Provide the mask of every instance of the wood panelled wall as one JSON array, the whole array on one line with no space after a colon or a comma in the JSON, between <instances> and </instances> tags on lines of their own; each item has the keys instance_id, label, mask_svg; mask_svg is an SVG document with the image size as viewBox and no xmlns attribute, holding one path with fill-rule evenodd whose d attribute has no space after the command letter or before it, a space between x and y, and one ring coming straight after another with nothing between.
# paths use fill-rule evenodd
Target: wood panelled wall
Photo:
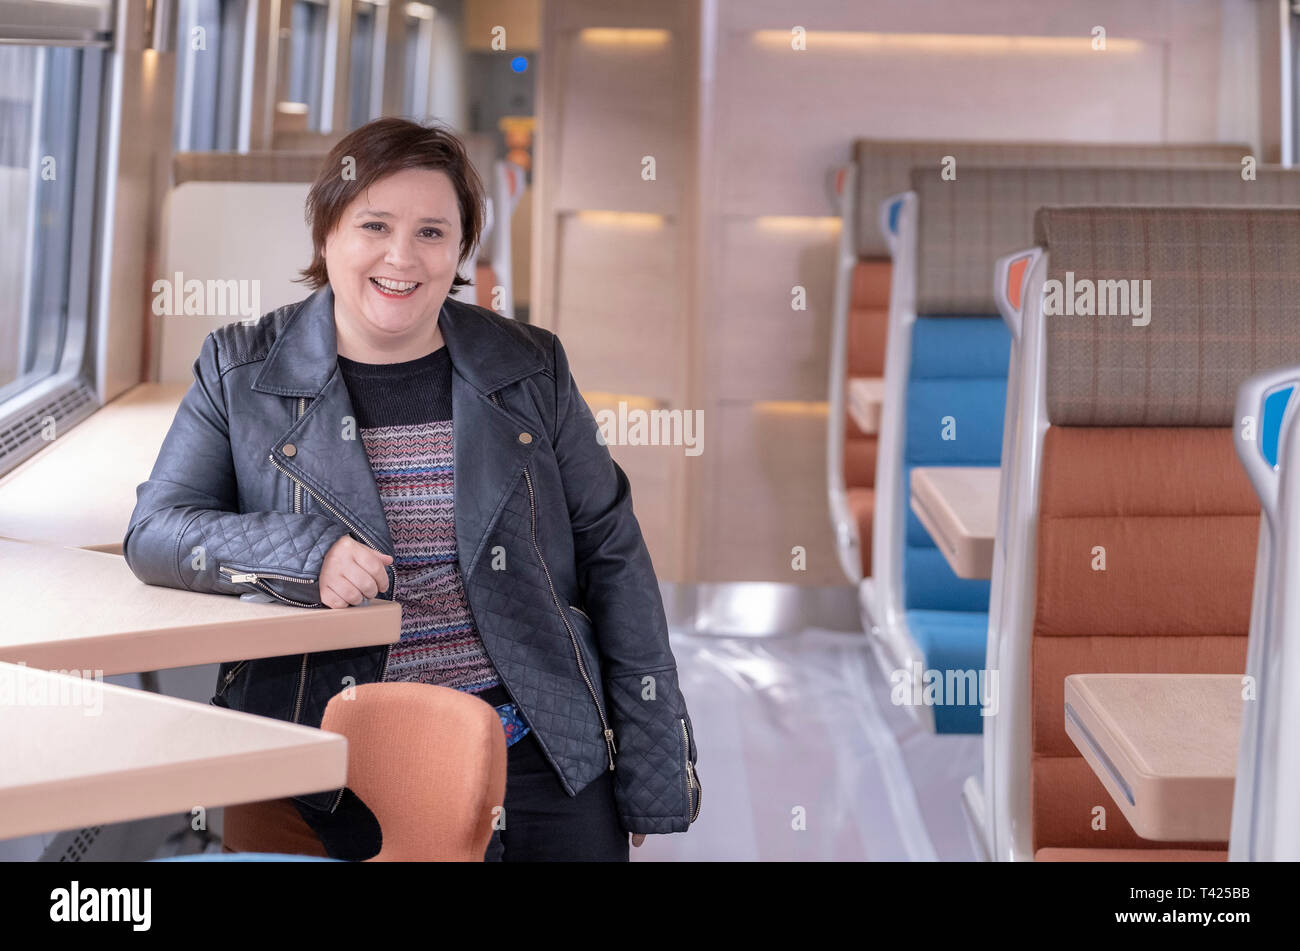
<instances>
[{"instance_id":1,"label":"wood panelled wall","mask_svg":"<svg viewBox=\"0 0 1300 951\"><path fill-rule=\"evenodd\" d=\"M848 159L851 139L862 136L1099 141L1260 140L1259 100L1241 96L1254 88L1258 42L1251 0L1005 0L987 5L941 0L900 3L878 0L672 0L650 5L601 0L542 0L532 320L560 334L577 380L596 410L631 397L671 409L703 410L703 454L688 457L683 446L610 446L632 483L635 508L661 579L685 581L767 580L809 584L841 583L827 512L824 446L832 275L838 231L825 185L829 168ZM1120 42L1107 52L1062 48L1051 38L1089 39L1097 25ZM810 31L806 51L790 47L795 25ZM645 156L655 158L654 181L642 177ZM803 568L796 567L795 547L807 553Z\"/></svg>"}]
</instances>

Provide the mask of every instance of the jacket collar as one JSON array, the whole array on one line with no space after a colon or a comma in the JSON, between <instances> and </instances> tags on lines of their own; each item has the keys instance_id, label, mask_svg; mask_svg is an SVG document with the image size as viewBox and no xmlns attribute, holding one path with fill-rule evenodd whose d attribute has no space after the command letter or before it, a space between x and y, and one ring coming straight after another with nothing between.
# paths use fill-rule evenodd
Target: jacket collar
<instances>
[{"instance_id":1,"label":"jacket collar","mask_svg":"<svg viewBox=\"0 0 1300 951\"><path fill-rule=\"evenodd\" d=\"M252 387L256 391L286 396L318 398L337 369L337 342L332 288L327 284L303 301L276 338ZM487 394L544 368L541 352L529 347L484 313L470 305L447 296L438 316L438 326L454 369L480 393Z\"/></svg>"}]
</instances>

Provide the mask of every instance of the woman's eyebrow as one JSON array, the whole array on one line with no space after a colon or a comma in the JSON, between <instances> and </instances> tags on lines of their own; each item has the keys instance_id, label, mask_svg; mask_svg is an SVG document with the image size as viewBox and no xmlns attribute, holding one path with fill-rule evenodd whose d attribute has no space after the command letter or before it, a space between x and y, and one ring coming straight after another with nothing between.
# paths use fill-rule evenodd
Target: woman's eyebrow
<instances>
[{"instance_id":1,"label":"woman's eyebrow","mask_svg":"<svg viewBox=\"0 0 1300 951\"><path fill-rule=\"evenodd\" d=\"M368 208L359 210L354 216L354 218L359 218L368 216L388 219L395 217L392 213ZM451 223L447 219L440 217L426 217L419 219L419 223L439 224L448 225Z\"/></svg>"}]
</instances>

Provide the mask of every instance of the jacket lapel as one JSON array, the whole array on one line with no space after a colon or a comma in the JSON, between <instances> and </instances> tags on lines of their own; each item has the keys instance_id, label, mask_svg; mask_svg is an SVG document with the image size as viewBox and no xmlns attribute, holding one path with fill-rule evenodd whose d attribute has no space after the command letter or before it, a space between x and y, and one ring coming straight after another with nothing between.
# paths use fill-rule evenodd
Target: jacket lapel
<instances>
[{"instance_id":1,"label":"jacket lapel","mask_svg":"<svg viewBox=\"0 0 1300 951\"><path fill-rule=\"evenodd\" d=\"M310 401L304 415L269 451L277 463L301 481L319 497L337 510L342 520L360 534L367 536L364 540L388 554L394 551L382 503L369 461L355 421L355 413L341 373L337 369L317 398ZM292 457L285 454L284 447L290 444L295 448Z\"/></svg>"},{"instance_id":2,"label":"jacket lapel","mask_svg":"<svg viewBox=\"0 0 1300 951\"><path fill-rule=\"evenodd\" d=\"M499 517L505 500L542 438L541 433L492 401L490 394L545 367L539 352L534 352L492 318L449 298L440 313L439 325L453 369L452 384L455 497L454 510L459 562L467 587L488 535Z\"/></svg>"},{"instance_id":3,"label":"jacket lapel","mask_svg":"<svg viewBox=\"0 0 1300 951\"><path fill-rule=\"evenodd\" d=\"M539 441L539 434L520 423L475 389L463 375L454 369L452 384L455 498L454 507L458 557L464 579L468 584L483 546L500 513L506 495L510 492ZM528 433L531 438L528 444L520 442L520 433Z\"/></svg>"}]
</instances>

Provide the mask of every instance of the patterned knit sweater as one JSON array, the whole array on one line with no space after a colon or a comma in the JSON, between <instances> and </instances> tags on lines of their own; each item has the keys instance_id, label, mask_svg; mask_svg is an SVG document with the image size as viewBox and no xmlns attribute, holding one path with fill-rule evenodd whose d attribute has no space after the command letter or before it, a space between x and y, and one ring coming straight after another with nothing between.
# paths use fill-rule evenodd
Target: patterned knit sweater
<instances>
[{"instance_id":1,"label":"patterned knit sweater","mask_svg":"<svg viewBox=\"0 0 1300 951\"><path fill-rule=\"evenodd\" d=\"M450 360L445 346L419 359L395 364L366 364L339 357L338 363L353 404L359 435L370 461L394 547L395 600L402 604L401 640L392 648L382 680L436 684L473 693L497 707L511 744L528 731L489 658L472 616L459 568L454 515L455 494Z\"/></svg>"}]
</instances>

